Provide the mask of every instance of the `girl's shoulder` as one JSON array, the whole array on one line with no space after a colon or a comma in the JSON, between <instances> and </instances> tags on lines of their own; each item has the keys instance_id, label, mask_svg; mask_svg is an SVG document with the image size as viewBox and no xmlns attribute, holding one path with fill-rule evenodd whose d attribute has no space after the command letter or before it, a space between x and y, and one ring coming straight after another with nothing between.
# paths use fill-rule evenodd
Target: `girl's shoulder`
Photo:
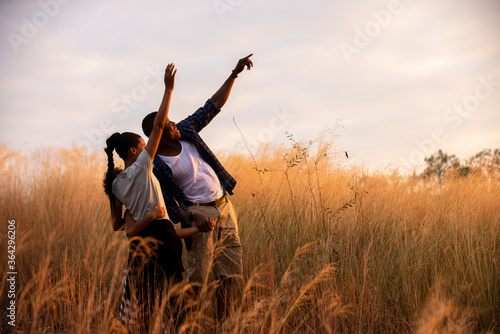
<instances>
[{"instance_id":1,"label":"girl's shoulder","mask_svg":"<svg viewBox=\"0 0 500 334\"><path fill-rule=\"evenodd\" d=\"M132 166L138 167L141 168L152 169L153 164L151 156L149 154L145 148L139 155L137 159Z\"/></svg>"},{"instance_id":2,"label":"girl's shoulder","mask_svg":"<svg viewBox=\"0 0 500 334\"><path fill-rule=\"evenodd\" d=\"M153 164L149 154L145 149L139 155L136 161L130 166L126 168L119 174L118 174L113 183L113 186L116 182L117 184L129 181L137 177L139 174L148 173L148 171L152 171Z\"/></svg>"}]
</instances>

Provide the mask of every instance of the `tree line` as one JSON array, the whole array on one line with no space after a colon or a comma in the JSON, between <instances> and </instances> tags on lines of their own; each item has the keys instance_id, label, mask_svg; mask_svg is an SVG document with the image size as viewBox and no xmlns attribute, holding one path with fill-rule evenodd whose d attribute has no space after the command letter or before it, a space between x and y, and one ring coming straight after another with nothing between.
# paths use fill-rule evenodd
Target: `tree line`
<instances>
[{"instance_id":1,"label":"tree line","mask_svg":"<svg viewBox=\"0 0 500 334\"><path fill-rule=\"evenodd\" d=\"M466 177L472 173L484 173L490 175L497 173L500 173L500 149L484 149L481 151L464 160L461 160L454 155L450 155L440 150L430 156L425 158L426 167L419 177L428 178L436 178L440 180L447 174L452 173L455 175L462 177Z\"/></svg>"}]
</instances>

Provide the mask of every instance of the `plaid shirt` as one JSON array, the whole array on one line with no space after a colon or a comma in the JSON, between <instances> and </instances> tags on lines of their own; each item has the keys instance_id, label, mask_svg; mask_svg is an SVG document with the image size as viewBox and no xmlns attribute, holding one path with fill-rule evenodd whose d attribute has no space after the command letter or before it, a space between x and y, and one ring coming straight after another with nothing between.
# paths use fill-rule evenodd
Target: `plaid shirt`
<instances>
[{"instance_id":1,"label":"plaid shirt","mask_svg":"<svg viewBox=\"0 0 500 334\"><path fill-rule=\"evenodd\" d=\"M204 106L200 108L193 114L178 123L177 128L181 135L181 140L194 144L202 158L207 163L212 167L218 178L224 191L232 195L236 182L217 159L214 154L198 134L220 111L209 98ZM171 168L156 154L153 161L154 165L153 172L160 183L167 211L171 220L175 222L184 222L179 220L177 216L180 209L187 209L186 202L187 198L180 188L175 183Z\"/></svg>"}]
</instances>

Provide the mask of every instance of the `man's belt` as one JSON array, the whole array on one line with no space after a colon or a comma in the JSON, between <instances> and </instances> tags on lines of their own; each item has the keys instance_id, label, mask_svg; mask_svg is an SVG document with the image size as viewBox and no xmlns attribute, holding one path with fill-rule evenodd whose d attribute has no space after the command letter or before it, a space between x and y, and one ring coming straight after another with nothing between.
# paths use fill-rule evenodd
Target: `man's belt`
<instances>
[{"instance_id":1,"label":"man's belt","mask_svg":"<svg viewBox=\"0 0 500 334\"><path fill-rule=\"evenodd\" d=\"M213 207L217 207L224 203L228 201L227 196L226 194L224 195L218 199L211 202L205 203L193 203L188 201L185 203L189 206L193 205L208 206Z\"/></svg>"}]
</instances>

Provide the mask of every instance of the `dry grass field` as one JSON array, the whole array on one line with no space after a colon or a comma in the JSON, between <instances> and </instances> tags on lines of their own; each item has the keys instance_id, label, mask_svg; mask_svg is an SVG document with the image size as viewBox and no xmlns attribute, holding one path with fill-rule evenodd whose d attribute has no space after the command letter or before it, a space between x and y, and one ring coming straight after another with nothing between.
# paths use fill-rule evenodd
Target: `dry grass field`
<instances>
[{"instance_id":1,"label":"dry grass field","mask_svg":"<svg viewBox=\"0 0 500 334\"><path fill-rule=\"evenodd\" d=\"M244 251L244 276L236 289L240 298L232 306L229 316L223 324L216 324L212 315L213 286L204 287L199 297L188 305L186 320L178 331L190 333L218 332L239 333L500 333L500 178L486 175L470 175L466 179L450 176L439 182L401 175L397 171L367 172L360 168L345 166L329 145L319 141L305 146L265 147L254 157L244 154L221 154L222 162L238 181L232 200L238 212L241 238ZM109 205L101 186L106 160L104 152L90 153L84 149L46 148L28 154L14 151L3 145L0 149L0 252L0 297L2 332L37 333L127 333L117 316L122 290L122 270L126 263L128 244L123 232L112 232ZM9 327L6 308L9 304L7 274L8 221L15 220L16 327ZM157 333L173 331L168 305L158 305L153 330ZM168 294L181 296L188 291L183 285L170 290Z\"/></svg>"}]
</instances>

